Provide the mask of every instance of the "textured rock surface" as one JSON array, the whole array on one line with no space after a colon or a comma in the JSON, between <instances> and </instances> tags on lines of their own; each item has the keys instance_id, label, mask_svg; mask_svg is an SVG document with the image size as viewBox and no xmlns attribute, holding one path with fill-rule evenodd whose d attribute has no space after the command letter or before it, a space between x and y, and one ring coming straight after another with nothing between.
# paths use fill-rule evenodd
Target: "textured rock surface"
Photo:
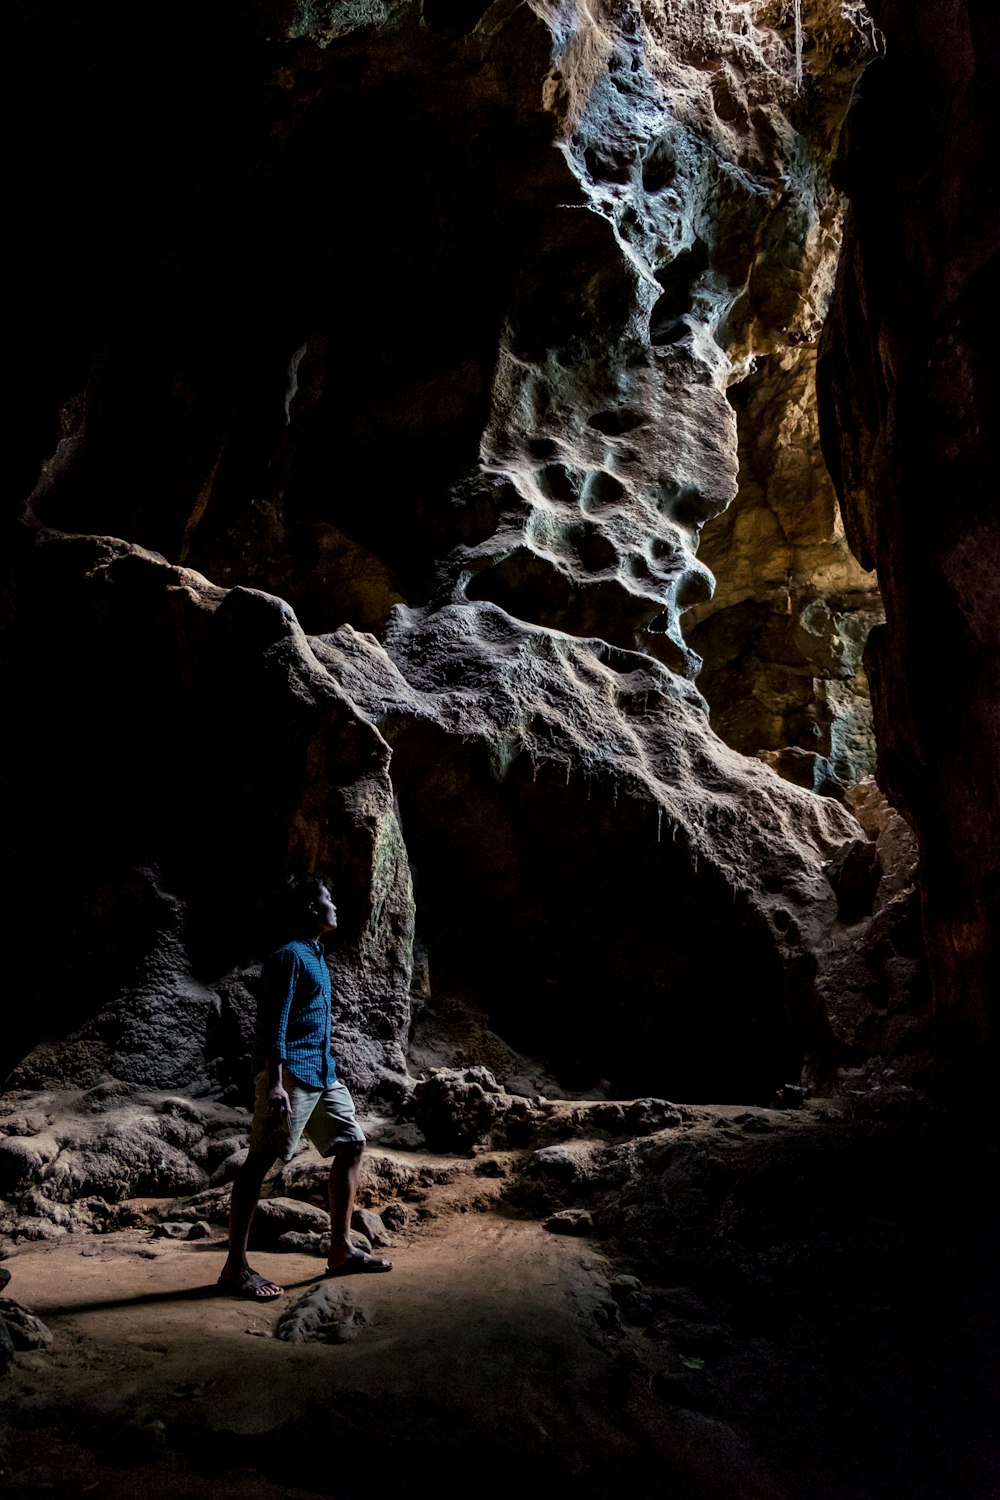
<instances>
[{"instance_id":1,"label":"textured rock surface","mask_svg":"<svg viewBox=\"0 0 1000 1500\"><path fill-rule=\"evenodd\" d=\"M1000 648L1000 524L996 503L998 392L995 353L1000 223L993 183L1000 135L995 83L1000 58L1000 28L994 6L968 0L932 7L877 0L870 8L885 33L885 57L867 73L852 115L841 176L852 205L837 290L821 358L825 449L843 503L848 539L864 567L876 567L886 609L886 626L873 633L868 655L879 747L878 779L916 831L921 853L924 927L940 1019L977 1068L996 1066L996 997L1000 988Z\"/></svg>"},{"instance_id":2,"label":"textured rock surface","mask_svg":"<svg viewBox=\"0 0 1000 1500\"><path fill-rule=\"evenodd\" d=\"M731 394L739 426L739 493L733 504L705 528L698 554L718 579L713 600L693 607L684 622L687 639L705 660L698 682L709 703L713 727L734 749L759 756L790 780L836 797L873 771L875 750L868 685L861 658L870 627L883 617L873 576L864 572L848 550L834 490L821 458L814 386L816 353L808 344L768 357Z\"/></svg>"},{"instance_id":3,"label":"textured rock surface","mask_svg":"<svg viewBox=\"0 0 1000 1500\"><path fill-rule=\"evenodd\" d=\"M53 788L43 810L24 806L15 813L22 842L41 824L62 830L68 892L66 915L42 962L29 936L38 929L53 876L26 842L17 983L35 1002L18 1010L6 1040L8 1065L33 1043L73 1032L72 1041L35 1054L19 1081L95 1082L104 1073L153 1087L217 1085L248 1050L254 1005L241 972L233 970L217 989L193 977L193 964L213 974L268 939L257 913L258 899L286 863L335 867L342 871L344 919L340 948L341 1044L363 1088L403 1064L412 908L409 879L386 773L389 749L316 661L287 604L249 590L225 591L122 542L84 538L51 540L34 555L39 569L25 614L19 666L35 770ZM74 669L63 694L53 696L40 663L65 631L75 631ZM67 714L79 725L69 761L60 727ZM378 1001L363 1044L358 1039L358 1013Z\"/></svg>"},{"instance_id":4,"label":"textured rock surface","mask_svg":"<svg viewBox=\"0 0 1000 1500\"><path fill-rule=\"evenodd\" d=\"M320 1283L309 1255L254 1255L289 1295L263 1308L219 1295L213 1285L223 1245L159 1241L139 1254L134 1232L16 1248L10 1259L16 1287L53 1332L52 1352L18 1352L5 1387L5 1463L19 1488L63 1494L76 1490L273 1500L329 1491L330 1454L317 1432L336 1440L342 1488L405 1488L418 1468L447 1493L463 1487L502 1500L519 1474L527 1487L599 1500L622 1489L710 1500L775 1500L789 1496L981 1500L996 1488L995 1359L996 1153L899 1086L791 1111L695 1107L638 1140L579 1140L458 1160L412 1152L405 1165L425 1186L419 1210L397 1240L392 1275ZM368 1154L388 1180L400 1162L375 1148ZM524 1215L530 1200L551 1228Z\"/></svg>"},{"instance_id":5,"label":"textured rock surface","mask_svg":"<svg viewBox=\"0 0 1000 1500\"><path fill-rule=\"evenodd\" d=\"M32 1311L15 1300L7 1297L0 1297L0 1322L4 1325L11 1340L14 1350L31 1350L48 1348L52 1342L52 1334L41 1319L36 1316Z\"/></svg>"},{"instance_id":6,"label":"textured rock surface","mask_svg":"<svg viewBox=\"0 0 1000 1500\"><path fill-rule=\"evenodd\" d=\"M50 1239L85 1230L101 1232L132 1223L136 1213L128 1199L194 1193L206 1186L213 1167L238 1144L245 1147L248 1118L245 1111L228 1108L209 1099L197 1100L145 1090L117 1081L85 1090L43 1089L12 1091L5 1096L0 1117L0 1221L3 1233L36 1239Z\"/></svg>"},{"instance_id":7,"label":"textured rock surface","mask_svg":"<svg viewBox=\"0 0 1000 1500\"><path fill-rule=\"evenodd\" d=\"M404 1050L415 1009L474 1011L509 1050L504 1074L577 1092L765 1099L834 1043L813 982L840 920L823 865L857 835L851 818L729 751L710 731L679 620L713 585L695 551L702 526L736 493L736 421L726 388L753 360L814 340L830 283L840 213L828 172L850 86L870 47L853 9L820 0L800 8L534 5L339 7L198 18L195 62L183 9L155 28L162 71L137 90L117 70L119 40L98 53L98 80L126 91L148 176L137 201L104 110L82 109L82 147L111 215L75 285L115 247L129 275L105 280L91 319L66 316L22 434L28 490L32 453L45 459L21 527L13 594L19 642L9 678L25 733L19 753L47 794L15 809L11 839L22 863L18 986L34 998L9 1041L21 1084L121 1077L147 1087L245 1091L255 955L268 935L254 902L296 864L330 869L341 907L336 1044L358 1094L396 1104L406 1089ZM42 966L33 944L57 838L73 894ZM43 157L77 100L70 25L56 42L67 90L38 124ZM375 162L398 162L399 119L406 119L407 171L394 173L391 212ZM72 642L73 670L54 693L50 669ZM420 944L415 1006L410 993L414 932ZM185 120L177 121L175 79L185 79Z\"/></svg>"},{"instance_id":8,"label":"textured rock surface","mask_svg":"<svg viewBox=\"0 0 1000 1500\"><path fill-rule=\"evenodd\" d=\"M276 1330L276 1337L286 1342L299 1343L346 1343L359 1336L369 1321L369 1317L349 1290L336 1283L325 1283L304 1294L295 1305L282 1315Z\"/></svg>"},{"instance_id":9,"label":"textured rock surface","mask_svg":"<svg viewBox=\"0 0 1000 1500\"><path fill-rule=\"evenodd\" d=\"M497 1495L522 1479L595 1497L626 1487L717 1500L801 1495L976 1500L989 1491L996 1160L919 1092L955 1039L931 1026L907 826L867 784L843 807L808 790L855 774L856 644L871 595L845 556L817 465L804 380L830 286L841 217L829 170L853 78L880 42L856 0L615 1L275 0L130 12L58 3L13 16L15 117L34 150L15 167L16 286L29 309L7 465L12 545L4 552L6 849L14 873L5 1047L17 1084L0 1109L0 1230L23 1293L53 1326L58 1355L0 1345L16 1394L13 1457L39 1462L38 1488L121 1488L123 1461L150 1495L329 1487L332 1444L347 1488L408 1485L419 1469ZM995 161L984 4L933 7L876 0L892 53L867 82L844 172L855 214L823 375L830 449L860 566L878 565L889 621L875 652L882 780L920 833L938 1002L985 1036L997 749L991 692L996 519L986 489L990 363L981 185ZM259 901L300 865L328 867L338 887L337 1054L387 1146L366 1152L359 1201L402 1238L395 1273L364 1293L394 1314L370 1329L325 1286L299 1310L300 1345L262 1338L280 1311L206 1296L244 1142L256 964L272 933ZM307 1149L276 1174L258 1227L284 1273L315 1278L328 1168ZM768 712L730 695L728 733L807 785L797 787L723 743L708 725L684 611L733 678L757 671L730 622L753 612ZM847 1097L802 1107L804 1076ZM247 1348L261 1377L247 1402Z\"/></svg>"}]
</instances>

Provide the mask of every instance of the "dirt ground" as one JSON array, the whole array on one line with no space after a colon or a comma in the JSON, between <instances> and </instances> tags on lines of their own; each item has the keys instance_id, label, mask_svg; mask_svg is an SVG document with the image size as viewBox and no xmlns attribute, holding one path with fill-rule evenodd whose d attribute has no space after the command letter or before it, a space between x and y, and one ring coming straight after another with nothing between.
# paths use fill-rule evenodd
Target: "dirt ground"
<instances>
[{"instance_id":1,"label":"dirt ground","mask_svg":"<svg viewBox=\"0 0 1000 1500\"><path fill-rule=\"evenodd\" d=\"M519 1212L508 1190L528 1153L508 1152L489 1162L405 1155L429 1186L389 1249L393 1272L324 1282L320 1258L254 1251L252 1264L287 1289L280 1301L260 1306L219 1294L223 1228L200 1240L157 1238L150 1227L12 1245L6 1295L34 1310L53 1334L49 1348L19 1353L5 1382L0 1491L14 1500L95 1495L113 1500L282 1500L311 1495L356 1500L416 1483L439 1499L546 1496L569 1483L577 1500L604 1500L628 1488L682 1500L989 1500L1000 1464L996 1443L995 1216L988 1206L996 1154L932 1123L912 1132L855 1126L820 1111L785 1115L720 1107L696 1110L685 1129L651 1136L617 1200L620 1212L662 1248L654 1280L627 1279L629 1242L552 1232ZM287 1310L319 1300L333 1310L337 1342L289 1342L275 1335ZM373 1146L372 1170L399 1171L403 1157Z\"/></svg>"},{"instance_id":2,"label":"dirt ground","mask_svg":"<svg viewBox=\"0 0 1000 1500\"><path fill-rule=\"evenodd\" d=\"M221 1231L209 1241L175 1242L138 1230L19 1246L5 1262L13 1277L8 1292L42 1318L54 1336L50 1350L20 1353L7 1390L18 1424L6 1437L5 1478L9 1495L236 1496L264 1500L293 1493L356 1494L358 1484L433 1460L440 1494L442 1458L510 1466L541 1478L550 1466L566 1475L606 1468L610 1454L631 1458L652 1434L626 1434L608 1414L608 1374L617 1357L606 1334L611 1267L594 1243L547 1232L537 1223L473 1210L452 1187L440 1217L395 1239L392 1273L336 1282L355 1336L340 1344L288 1343L273 1336L282 1312L316 1286L322 1262L304 1255L256 1253L253 1265L286 1287L286 1297L265 1307L219 1295L214 1284L224 1255ZM486 1471L475 1488L488 1491L493 1475ZM466 1191L481 1198L482 1184L469 1182Z\"/></svg>"}]
</instances>

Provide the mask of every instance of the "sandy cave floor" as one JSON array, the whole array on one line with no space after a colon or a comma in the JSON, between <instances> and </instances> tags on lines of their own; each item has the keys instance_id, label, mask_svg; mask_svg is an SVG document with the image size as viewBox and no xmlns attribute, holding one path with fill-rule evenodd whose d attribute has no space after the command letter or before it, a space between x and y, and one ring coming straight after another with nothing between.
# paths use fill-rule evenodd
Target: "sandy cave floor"
<instances>
[{"instance_id":1,"label":"sandy cave floor","mask_svg":"<svg viewBox=\"0 0 1000 1500\"><path fill-rule=\"evenodd\" d=\"M642 1293L654 1297L655 1329L631 1318L612 1241L552 1233L506 1201L525 1152L494 1153L491 1162L405 1152L407 1165L432 1183L390 1249L392 1273L324 1282L316 1256L253 1252L252 1264L287 1288L279 1302L262 1306L220 1295L215 1284L226 1250L221 1225L202 1241L155 1238L150 1227L14 1244L3 1262L12 1275L5 1294L36 1312L54 1336L50 1349L19 1353L1 1388L0 1493L15 1500L93 1495L111 1500L284 1500L313 1494L351 1500L419 1481L438 1499L547 1496L569 1485L576 1500L599 1500L641 1488L678 1500L989 1500L1000 1464L996 1441L995 1217L989 1206L996 1153L933 1119L910 1129L852 1125L830 1106L788 1113L715 1106L690 1110L685 1129L649 1138L673 1163L670 1189L637 1178L643 1203L682 1191L696 1260ZM290 1343L273 1336L284 1313L317 1293L334 1299L347 1327L344 1343ZM687 1282L735 1225L744 1229L730 1244L744 1303L715 1295L708 1280ZM710 1190L722 1171L732 1185L720 1218ZM369 1158L399 1169L404 1158L375 1144ZM167 1202L144 1200L151 1225Z\"/></svg>"},{"instance_id":2,"label":"sandy cave floor","mask_svg":"<svg viewBox=\"0 0 1000 1500\"><path fill-rule=\"evenodd\" d=\"M322 1263L306 1255L254 1253L253 1265L286 1287L287 1296L266 1307L217 1295L214 1285L223 1257L222 1230L206 1241L175 1242L137 1230L17 1246L6 1262L14 1277L8 1291L42 1318L54 1336L51 1350L19 1354L6 1390L18 1409L17 1427L6 1435L6 1493L154 1497L164 1495L273 1497L303 1493L302 1453L294 1458L296 1489L277 1482L273 1439L314 1445L318 1492L339 1494L335 1467L323 1460L324 1432L366 1450L365 1467L419 1460L425 1449L486 1452L510 1463L546 1467L550 1450L565 1474L589 1469L623 1447L623 1433L606 1415L608 1351L600 1330L612 1268L594 1243L547 1233L539 1224L466 1209L453 1190L441 1218L395 1238L392 1274L338 1281L342 1296L365 1320L356 1339L338 1345L287 1343L272 1336L283 1310L314 1286ZM380 1436L395 1452L372 1457L371 1439Z\"/></svg>"}]
</instances>

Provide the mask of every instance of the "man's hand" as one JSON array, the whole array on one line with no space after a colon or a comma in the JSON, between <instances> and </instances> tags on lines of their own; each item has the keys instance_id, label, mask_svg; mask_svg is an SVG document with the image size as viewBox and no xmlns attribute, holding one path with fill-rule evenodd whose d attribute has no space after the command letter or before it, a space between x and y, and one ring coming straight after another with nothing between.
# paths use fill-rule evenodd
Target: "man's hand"
<instances>
[{"instance_id":1,"label":"man's hand","mask_svg":"<svg viewBox=\"0 0 1000 1500\"><path fill-rule=\"evenodd\" d=\"M271 1114L279 1113L286 1122L290 1114L290 1100L287 1092L281 1083L276 1083L268 1090L268 1101Z\"/></svg>"}]
</instances>

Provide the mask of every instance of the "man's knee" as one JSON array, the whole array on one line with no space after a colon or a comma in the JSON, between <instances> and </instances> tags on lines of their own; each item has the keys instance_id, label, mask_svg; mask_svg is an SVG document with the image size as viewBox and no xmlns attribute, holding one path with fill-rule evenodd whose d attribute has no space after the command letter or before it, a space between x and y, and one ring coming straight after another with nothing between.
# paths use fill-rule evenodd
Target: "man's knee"
<instances>
[{"instance_id":1,"label":"man's knee","mask_svg":"<svg viewBox=\"0 0 1000 1500\"><path fill-rule=\"evenodd\" d=\"M334 1162L339 1162L348 1166L360 1161L365 1148L365 1142L346 1141L334 1145L333 1156Z\"/></svg>"},{"instance_id":2,"label":"man's knee","mask_svg":"<svg viewBox=\"0 0 1000 1500\"><path fill-rule=\"evenodd\" d=\"M237 1172L237 1180L242 1184L262 1183L264 1178L271 1167L278 1158L278 1153L265 1150L256 1149L248 1151L247 1155Z\"/></svg>"}]
</instances>

